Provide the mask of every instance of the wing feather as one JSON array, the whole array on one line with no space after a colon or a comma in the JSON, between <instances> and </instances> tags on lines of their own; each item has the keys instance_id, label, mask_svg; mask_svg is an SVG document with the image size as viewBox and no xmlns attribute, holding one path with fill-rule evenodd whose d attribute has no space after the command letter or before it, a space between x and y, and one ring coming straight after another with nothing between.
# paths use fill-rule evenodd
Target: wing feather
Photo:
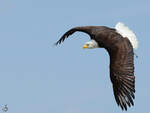
<instances>
[{"instance_id":1,"label":"wing feather","mask_svg":"<svg viewBox=\"0 0 150 113\"><path fill-rule=\"evenodd\" d=\"M75 32L78 31L74 28L72 29L71 29L64 34L55 44L56 45L60 44L62 42L71 35Z\"/></svg>"},{"instance_id":2,"label":"wing feather","mask_svg":"<svg viewBox=\"0 0 150 113\"><path fill-rule=\"evenodd\" d=\"M91 32L94 27L92 26L82 26L80 27L76 27L71 29L64 34L55 44L56 45L61 44L64 40L77 31L83 32L88 34L88 36L89 34L91 38Z\"/></svg>"},{"instance_id":3,"label":"wing feather","mask_svg":"<svg viewBox=\"0 0 150 113\"><path fill-rule=\"evenodd\" d=\"M116 50L115 48L110 56L111 60L110 65L110 76L113 86L114 93L115 99L117 103L122 109L123 110L127 110L127 106L131 107L131 105L133 106L134 104L133 99L136 97L134 96L135 90L135 82L134 69L133 56L134 58L133 48L131 44L127 38L126 37L123 41L118 44Z\"/></svg>"}]
</instances>

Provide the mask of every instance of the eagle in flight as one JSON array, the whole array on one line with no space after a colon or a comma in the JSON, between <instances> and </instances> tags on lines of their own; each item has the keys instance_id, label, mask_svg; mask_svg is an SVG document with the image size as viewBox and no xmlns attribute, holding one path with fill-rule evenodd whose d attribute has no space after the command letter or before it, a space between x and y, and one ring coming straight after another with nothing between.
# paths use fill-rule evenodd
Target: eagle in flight
<instances>
[{"instance_id":1,"label":"eagle in flight","mask_svg":"<svg viewBox=\"0 0 150 113\"><path fill-rule=\"evenodd\" d=\"M110 58L110 79L112 83L114 95L116 101L118 105L119 106L123 109L121 110L127 110L128 105L130 107L134 105L133 99L136 97L134 96L135 90L135 85L134 66L134 50L132 49L137 49L138 45L138 40L137 42L136 36L129 28L122 23L120 22L118 22L115 27L116 28L111 28L104 26L86 26L76 27L71 29L64 34L56 43L56 45L61 44L64 40L77 31L86 33L90 36L91 40L85 43L83 46L84 50L86 48L90 49L97 48L105 48L109 54Z\"/></svg>"}]
</instances>

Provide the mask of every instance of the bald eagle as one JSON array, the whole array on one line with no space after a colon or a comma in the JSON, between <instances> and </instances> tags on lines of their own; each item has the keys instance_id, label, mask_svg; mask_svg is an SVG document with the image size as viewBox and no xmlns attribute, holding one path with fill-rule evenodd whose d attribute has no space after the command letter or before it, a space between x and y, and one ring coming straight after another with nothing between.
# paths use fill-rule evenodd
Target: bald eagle
<instances>
[{"instance_id":1,"label":"bald eagle","mask_svg":"<svg viewBox=\"0 0 150 113\"><path fill-rule=\"evenodd\" d=\"M91 40L85 43L83 46L84 50L86 48L90 49L97 48L105 48L109 54L110 58L110 79L112 83L113 90L115 99L118 105L119 106L123 109L121 110L127 110L128 105L130 107L134 105L133 99L136 97L134 96L135 90L135 85L134 66L134 50L132 49L136 49L138 46L138 42L136 38L136 35L126 26L123 23L119 22L118 22L115 27L116 28L111 28L104 26L88 26L76 27L71 29L64 34L56 43L56 45L60 44L62 42L71 35L75 32L77 31L86 33L90 36Z\"/></svg>"}]
</instances>

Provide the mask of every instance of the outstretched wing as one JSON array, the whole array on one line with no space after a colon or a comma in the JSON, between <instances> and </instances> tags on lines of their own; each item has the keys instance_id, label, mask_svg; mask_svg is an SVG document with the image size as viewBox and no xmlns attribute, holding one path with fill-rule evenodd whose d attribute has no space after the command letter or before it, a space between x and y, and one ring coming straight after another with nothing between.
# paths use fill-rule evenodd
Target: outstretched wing
<instances>
[{"instance_id":1,"label":"outstretched wing","mask_svg":"<svg viewBox=\"0 0 150 113\"><path fill-rule=\"evenodd\" d=\"M115 99L117 103L122 109L123 110L127 110L127 106L135 105L134 104L133 100L135 97L134 98L135 88L135 84L134 67L134 61L133 63L134 57L133 48L131 44L127 38L123 38L123 41L120 42L110 55L110 76L113 86L113 88Z\"/></svg>"},{"instance_id":2,"label":"outstretched wing","mask_svg":"<svg viewBox=\"0 0 150 113\"><path fill-rule=\"evenodd\" d=\"M86 33L91 36L91 32L94 27L92 26L84 26L80 27L76 27L71 29L64 34L55 44L56 45L60 44L62 42L71 35L75 32L78 31Z\"/></svg>"},{"instance_id":3,"label":"outstretched wing","mask_svg":"<svg viewBox=\"0 0 150 113\"><path fill-rule=\"evenodd\" d=\"M64 34L55 44L56 45L60 44L62 42L71 35L78 30L75 29L77 28L72 28L74 29L71 29Z\"/></svg>"}]
</instances>

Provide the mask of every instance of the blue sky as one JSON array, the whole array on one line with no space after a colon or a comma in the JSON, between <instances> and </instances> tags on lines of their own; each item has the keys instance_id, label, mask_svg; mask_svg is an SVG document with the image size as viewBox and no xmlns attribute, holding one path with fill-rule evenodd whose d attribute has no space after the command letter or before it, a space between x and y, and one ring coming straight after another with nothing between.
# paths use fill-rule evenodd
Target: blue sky
<instances>
[{"instance_id":1,"label":"blue sky","mask_svg":"<svg viewBox=\"0 0 150 113\"><path fill-rule=\"evenodd\" d=\"M89 40L89 35L82 33L77 33L71 36L61 45L55 48L53 45L66 31L73 27L83 25L105 25L113 28L118 21L124 22L128 26L135 32L139 41L139 49L134 52L139 56L137 60L135 57L136 95L135 106L129 109L128 108L128 113L149 113L150 89L149 90L150 81L149 83L150 78L149 59L150 55L149 50L149 44L150 40L149 35L150 5L150 1L146 0L139 1L129 0L122 1L118 0L113 1L107 0L93 0L89 1L83 0L75 0L77 1L69 0L23 0L25 1L17 0L0 0L0 53L1 51L0 60L0 88L1 92L0 97L0 112L2 112L1 107L8 103L9 110L8 113L120 113L122 109L118 108L113 96L112 86L109 77L109 58L107 52L103 49L83 50L82 45Z\"/></svg>"}]
</instances>

